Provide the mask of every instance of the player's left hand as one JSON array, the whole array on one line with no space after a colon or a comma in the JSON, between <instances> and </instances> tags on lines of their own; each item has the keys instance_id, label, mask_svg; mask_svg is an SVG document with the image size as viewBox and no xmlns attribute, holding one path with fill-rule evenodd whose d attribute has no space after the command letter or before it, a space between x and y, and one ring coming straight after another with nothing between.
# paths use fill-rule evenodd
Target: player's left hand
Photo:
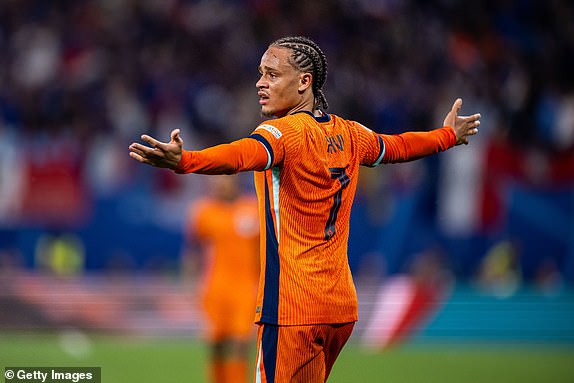
<instances>
[{"instance_id":1,"label":"player's left hand","mask_svg":"<svg viewBox=\"0 0 574 383\"><path fill-rule=\"evenodd\" d=\"M132 143L129 147L130 151L129 156L142 163L145 163L155 167L175 169L181 160L183 148L183 141L180 136L180 129L174 129L171 133L170 138L170 142L167 143L161 142L150 136L142 134L141 139L149 144L150 146L143 145L139 143Z\"/></svg>"},{"instance_id":2,"label":"player's left hand","mask_svg":"<svg viewBox=\"0 0 574 383\"><path fill-rule=\"evenodd\" d=\"M479 113L468 116L458 116L458 113L462 105L462 99L458 98L454 103L450 111L447 115L442 126L449 126L454 129L456 136L456 145L464 144L468 144L469 137L478 133L478 128L480 124L480 120L481 115Z\"/></svg>"}]
</instances>

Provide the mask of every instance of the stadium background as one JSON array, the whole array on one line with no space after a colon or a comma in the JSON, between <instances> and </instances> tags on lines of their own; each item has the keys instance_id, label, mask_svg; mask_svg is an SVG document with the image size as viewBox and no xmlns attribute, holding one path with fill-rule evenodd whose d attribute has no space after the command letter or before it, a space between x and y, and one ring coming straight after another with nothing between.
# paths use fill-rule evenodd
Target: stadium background
<instances>
[{"instance_id":1,"label":"stadium background","mask_svg":"<svg viewBox=\"0 0 574 383\"><path fill-rule=\"evenodd\" d=\"M468 146L420 161L363 171L352 217L349 259L360 294L361 318L348 357L372 358L387 371L397 354L387 353L365 356L361 340L374 311L380 286L403 277L440 286L440 295L398 353L409 364L418 362L419 345L439 344L431 353L452 357L453 350L486 343L495 363L511 344L514 350L553 350L546 367L535 363L525 377L556 373L554 381L571 381L574 371L559 358L571 357L574 338L574 79L574 7L567 1L406 1L378 0L298 1L230 0L205 1L149 0L54 1L13 0L0 2L0 325L0 368L7 361L29 363L112 363L82 355L82 347L96 351L99 343L89 337L99 334L126 342L124 336L146 336L179 337L195 343L201 326L193 301L196 281L182 278L179 266L184 212L189 203L207 191L201 175L180 176L139 165L128 157L128 145L143 132L164 139L172 128L180 128L187 148L200 148L247 135L260 120L255 89L259 59L269 42L282 35L307 34L322 46L330 63L326 90L331 112L356 120L381 133L437 128L455 96L464 98L463 113L482 113L481 132ZM38 351L47 346L46 355L62 355L60 359L34 359L25 347ZM165 353L176 361L182 358L177 347ZM246 190L251 190L250 176L242 177ZM349 372L360 363L348 363Z\"/></svg>"}]
</instances>

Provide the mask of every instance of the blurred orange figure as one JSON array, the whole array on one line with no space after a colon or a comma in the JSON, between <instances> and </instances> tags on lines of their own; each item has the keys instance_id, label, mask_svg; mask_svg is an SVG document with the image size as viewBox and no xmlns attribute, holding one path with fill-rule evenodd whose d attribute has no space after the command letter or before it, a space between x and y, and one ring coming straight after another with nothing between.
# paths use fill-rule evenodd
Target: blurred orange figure
<instances>
[{"instance_id":1,"label":"blurred orange figure","mask_svg":"<svg viewBox=\"0 0 574 383\"><path fill-rule=\"evenodd\" d=\"M250 338L255 334L254 313L259 275L259 227L257 202L254 196L240 194L237 176L209 177L211 195L192 204L189 210L187 227L185 232L186 246L184 257L187 267L197 270L197 261L202 261L199 287L200 299L206 322L206 337L211 349L209 375L213 383L243 383L247 381L248 374Z\"/></svg>"}]
</instances>

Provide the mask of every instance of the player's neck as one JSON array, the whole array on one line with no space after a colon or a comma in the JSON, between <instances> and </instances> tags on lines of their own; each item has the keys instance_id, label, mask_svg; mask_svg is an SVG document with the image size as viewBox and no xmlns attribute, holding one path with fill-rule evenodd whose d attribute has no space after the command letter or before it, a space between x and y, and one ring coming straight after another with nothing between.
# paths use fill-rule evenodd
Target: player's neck
<instances>
[{"instance_id":1,"label":"player's neck","mask_svg":"<svg viewBox=\"0 0 574 383\"><path fill-rule=\"evenodd\" d=\"M307 94L304 94L299 103L289 110L287 114L292 114L300 112L307 112L312 114L315 115L315 111L314 98L311 94L305 93Z\"/></svg>"},{"instance_id":2,"label":"player's neck","mask_svg":"<svg viewBox=\"0 0 574 383\"><path fill-rule=\"evenodd\" d=\"M308 107L295 108L291 109L288 114L295 114L297 113L304 112L313 116L317 118L321 118L325 116L325 114L321 109L317 108L313 107L315 106L310 107L306 106Z\"/></svg>"},{"instance_id":3,"label":"player's neck","mask_svg":"<svg viewBox=\"0 0 574 383\"><path fill-rule=\"evenodd\" d=\"M313 112L312 108L307 105L299 105L289 110L287 114L289 115L294 114L300 112L304 112L313 113Z\"/></svg>"}]
</instances>

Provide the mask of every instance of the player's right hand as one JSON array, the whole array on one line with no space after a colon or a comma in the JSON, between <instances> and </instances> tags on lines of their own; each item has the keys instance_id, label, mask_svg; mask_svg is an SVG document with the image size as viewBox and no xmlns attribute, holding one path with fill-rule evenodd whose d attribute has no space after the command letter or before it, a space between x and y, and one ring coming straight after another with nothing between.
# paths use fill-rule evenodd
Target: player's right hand
<instances>
[{"instance_id":1,"label":"player's right hand","mask_svg":"<svg viewBox=\"0 0 574 383\"><path fill-rule=\"evenodd\" d=\"M180 136L180 129L174 129L171 133L170 138L170 142L167 143L161 142L150 136L146 135L141 136L142 140L149 144L148 146L135 142L129 146L130 151L129 156L142 163L145 163L155 167L175 169L181 160L183 148L183 141Z\"/></svg>"}]
</instances>

